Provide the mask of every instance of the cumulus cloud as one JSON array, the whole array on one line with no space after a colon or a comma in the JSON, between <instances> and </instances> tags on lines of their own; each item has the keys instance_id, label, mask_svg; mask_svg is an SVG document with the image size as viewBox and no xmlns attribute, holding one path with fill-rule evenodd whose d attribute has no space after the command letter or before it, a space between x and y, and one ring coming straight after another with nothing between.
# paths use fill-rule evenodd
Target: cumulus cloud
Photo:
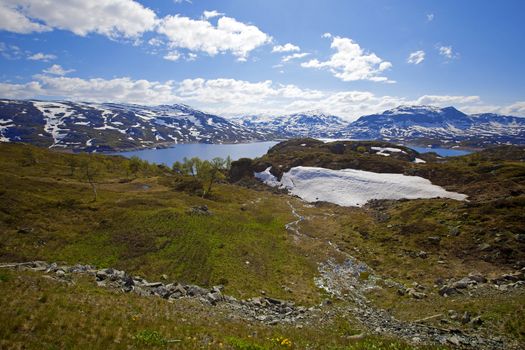
<instances>
[{"instance_id":1,"label":"cumulus cloud","mask_svg":"<svg viewBox=\"0 0 525 350\"><path fill-rule=\"evenodd\" d=\"M172 51L163 56L163 58L170 61L177 61L181 56L182 55L178 52L176 51Z\"/></svg>"},{"instance_id":2,"label":"cumulus cloud","mask_svg":"<svg viewBox=\"0 0 525 350\"><path fill-rule=\"evenodd\" d=\"M272 52L278 52L280 53L285 52L291 52L300 51L300 47L292 44L291 43L287 43L284 45L278 45L273 47Z\"/></svg>"},{"instance_id":3,"label":"cumulus cloud","mask_svg":"<svg viewBox=\"0 0 525 350\"><path fill-rule=\"evenodd\" d=\"M159 82L143 80L134 80L127 77L111 79L104 79L100 78L90 79L85 79L72 77L41 75L36 75L33 81L22 84L0 83L0 95L11 98L49 98L78 100L100 102L106 102L110 101L143 104L154 104L173 103L180 102L180 99L173 93L174 85L173 81Z\"/></svg>"},{"instance_id":4,"label":"cumulus cloud","mask_svg":"<svg viewBox=\"0 0 525 350\"><path fill-rule=\"evenodd\" d=\"M48 31L54 29L68 30L80 36L84 36L90 33L96 33L113 38L119 37L136 38L145 32L153 29L157 21L155 13L134 0L99 0L95 1L75 0L62 1L46 0L0 0L0 29L23 34L34 32Z\"/></svg>"},{"instance_id":5,"label":"cumulus cloud","mask_svg":"<svg viewBox=\"0 0 525 350\"><path fill-rule=\"evenodd\" d=\"M43 72L48 74L62 76L75 71L74 69L68 69L70 70L64 69L61 65L55 64L52 65L52 66L48 68L43 70Z\"/></svg>"},{"instance_id":6,"label":"cumulus cloud","mask_svg":"<svg viewBox=\"0 0 525 350\"><path fill-rule=\"evenodd\" d=\"M169 41L169 45L174 48L183 48L193 51L201 51L213 56L219 53L230 52L240 60L245 61L249 53L258 47L267 43L271 42L271 37L255 26L239 22L233 18L227 17L222 17L218 19L216 27L204 19L195 20L187 17L177 15L175 16L168 16L162 19L157 30L160 33L165 35Z\"/></svg>"},{"instance_id":7,"label":"cumulus cloud","mask_svg":"<svg viewBox=\"0 0 525 350\"><path fill-rule=\"evenodd\" d=\"M422 105L426 105L447 106L463 104L479 103L482 99L478 96L465 96L433 95L425 95L420 97L416 100L415 104Z\"/></svg>"},{"instance_id":8,"label":"cumulus cloud","mask_svg":"<svg viewBox=\"0 0 525 350\"><path fill-rule=\"evenodd\" d=\"M408 63L417 65L424 61L425 57L425 52L421 50L409 54L407 61Z\"/></svg>"},{"instance_id":9,"label":"cumulus cloud","mask_svg":"<svg viewBox=\"0 0 525 350\"><path fill-rule=\"evenodd\" d=\"M206 11L206 9L203 13L203 17L206 19L207 19L224 15L224 13L221 13L215 10L210 11Z\"/></svg>"},{"instance_id":10,"label":"cumulus cloud","mask_svg":"<svg viewBox=\"0 0 525 350\"><path fill-rule=\"evenodd\" d=\"M53 60L57 58L57 56L52 54L36 53L37 54L33 54L27 57L27 59L31 60L47 62L51 60Z\"/></svg>"},{"instance_id":11,"label":"cumulus cloud","mask_svg":"<svg viewBox=\"0 0 525 350\"><path fill-rule=\"evenodd\" d=\"M371 92L354 90L346 91L327 91L303 88L292 84L280 84L269 80L254 82L232 79L206 79L200 78L161 82L144 80L136 80L126 77L111 79L86 79L62 76L36 75L33 81L19 84L11 83L0 83L0 96L8 98L48 98L103 102L120 102L144 104L149 105L179 103L185 103L216 114L230 116L245 114L266 114L277 115L317 109L343 117L350 121L364 115L381 112L399 105L431 105L443 107L453 105L468 113L495 112L525 116L525 102L521 101L508 106L488 106L483 103L479 96L427 95L412 99L395 96L378 96Z\"/></svg>"},{"instance_id":12,"label":"cumulus cloud","mask_svg":"<svg viewBox=\"0 0 525 350\"><path fill-rule=\"evenodd\" d=\"M307 56L311 54L309 53L296 53L282 57L281 61L283 62L287 62L291 60L302 58L306 57Z\"/></svg>"},{"instance_id":13,"label":"cumulus cloud","mask_svg":"<svg viewBox=\"0 0 525 350\"><path fill-rule=\"evenodd\" d=\"M439 46L438 48L439 54L446 58L448 60L454 59L459 57L459 54L453 50L452 46Z\"/></svg>"},{"instance_id":14,"label":"cumulus cloud","mask_svg":"<svg viewBox=\"0 0 525 350\"><path fill-rule=\"evenodd\" d=\"M349 81L366 80L380 82L392 82L386 77L380 75L392 67L391 63L380 58L376 54L365 51L355 42L349 38L339 37L337 36L332 38L331 48L336 50L329 60L323 62L317 59L313 59L307 62L301 63L301 67L308 68L327 69L336 77L344 81Z\"/></svg>"},{"instance_id":15,"label":"cumulus cloud","mask_svg":"<svg viewBox=\"0 0 525 350\"><path fill-rule=\"evenodd\" d=\"M433 13L430 13L426 15L427 21L430 22L434 20L435 16Z\"/></svg>"}]
</instances>

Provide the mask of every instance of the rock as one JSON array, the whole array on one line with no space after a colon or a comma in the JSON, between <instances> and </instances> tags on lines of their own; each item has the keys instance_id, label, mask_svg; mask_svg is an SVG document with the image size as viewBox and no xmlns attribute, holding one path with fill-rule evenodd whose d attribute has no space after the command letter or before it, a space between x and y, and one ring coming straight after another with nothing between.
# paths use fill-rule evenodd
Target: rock
<instances>
[{"instance_id":1,"label":"rock","mask_svg":"<svg viewBox=\"0 0 525 350\"><path fill-rule=\"evenodd\" d=\"M168 278L169 277L165 274L162 274L161 277L162 280L167 280Z\"/></svg>"},{"instance_id":2,"label":"rock","mask_svg":"<svg viewBox=\"0 0 525 350\"><path fill-rule=\"evenodd\" d=\"M451 336L446 339L447 341L448 342L453 345L458 346L461 344L459 337L455 336L457 335L452 335L454 336Z\"/></svg>"},{"instance_id":3,"label":"rock","mask_svg":"<svg viewBox=\"0 0 525 350\"><path fill-rule=\"evenodd\" d=\"M457 225L456 227L452 227L449 231L449 235L454 236L458 236L460 233L459 227Z\"/></svg>"},{"instance_id":4,"label":"rock","mask_svg":"<svg viewBox=\"0 0 525 350\"><path fill-rule=\"evenodd\" d=\"M181 284L173 285L173 284L168 287L167 287L170 292L170 294L169 298L172 299L180 298L186 295L186 290Z\"/></svg>"},{"instance_id":5,"label":"rock","mask_svg":"<svg viewBox=\"0 0 525 350\"><path fill-rule=\"evenodd\" d=\"M401 296L404 296L406 293L406 289L402 288L400 288L397 290L397 294Z\"/></svg>"},{"instance_id":6,"label":"rock","mask_svg":"<svg viewBox=\"0 0 525 350\"><path fill-rule=\"evenodd\" d=\"M65 277L66 274L64 270L60 269L55 272L56 276L60 278Z\"/></svg>"},{"instance_id":7,"label":"rock","mask_svg":"<svg viewBox=\"0 0 525 350\"><path fill-rule=\"evenodd\" d=\"M167 288L163 285L159 285L161 286L156 287L153 292L157 295L163 298L167 299L171 294L168 288Z\"/></svg>"},{"instance_id":8,"label":"rock","mask_svg":"<svg viewBox=\"0 0 525 350\"><path fill-rule=\"evenodd\" d=\"M208 291L205 289L195 285L188 285L190 286L185 286L187 287L186 291L188 296L203 296L207 295Z\"/></svg>"},{"instance_id":9,"label":"rock","mask_svg":"<svg viewBox=\"0 0 525 350\"><path fill-rule=\"evenodd\" d=\"M483 321L480 316L475 316L477 317L472 318L472 320L470 321L472 325L477 326L481 326L483 323Z\"/></svg>"},{"instance_id":10,"label":"rock","mask_svg":"<svg viewBox=\"0 0 525 350\"><path fill-rule=\"evenodd\" d=\"M478 273L470 273L468 276L468 278L472 281L476 282L477 283L486 283L487 281L487 279L482 275Z\"/></svg>"},{"instance_id":11,"label":"rock","mask_svg":"<svg viewBox=\"0 0 525 350\"><path fill-rule=\"evenodd\" d=\"M29 227L22 227L18 229L17 232L23 234L28 234L33 232L34 230L33 228Z\"/></svg>"},{"instance_id":12,"label":"rock","mask_svg":"<svg viewBox=\"0 0 525 350\"><path fill-rule=\"evenodd\" d=\"M478 244L478 249L481 251L485 251L490 250L491 246L491 245L487 243L483 243L479 245Z\"/></svg>"},{"instance_id":13,"label":"rock","mask_svg":"<svg viewBox=\"0 0 525 350\"><path fill-rule=\"evenodd\" d=\"M416 289L412 288L408 288L407 290L407 294L412 297L416 299L422 299L426 297L427 296L425 293L419 292Z\"/></svg>"},{"instance_id":14,"label":"rock","mask_svg":"<svg viewBox=\"0 0 525 350\"><path fill-rule=\"evenodd\" d=\"M145 283L144 282L143 287L148 288L156 288L161 286L164 284L161 282L148 282L150 283Z\"/></svg>"},{"instance_id":15,"label":"rock","mask_svg":"<svg viewBox=\"0 0 525 350\"><path fill-rule=\"evenodd\" d=\"M452 288L459 289L464 289L468 288L469 284L473 282L472 281L470 278L466 277L458 281L454 282L451 286Z\"/></svg>"},{"instance_id":16,"label":"rock","mask_svg":"<svg viewBox=\"0 0 525 350\"><path fill-rule=\"evenodd\" d=\"M441 237L437 236L431 236L427 238L427 241L431 244L435 245L439 245L441 241Z\"/></svg>"},{"instance_id":17,"label":"rock","mask_svg":"<svg viewBox=\"0 0 525 350\"><path fill-rule=\"evenodd\" d=\"M266 297L265 300L269 303L273 305L281 305L285 303L281 300L268 297Z\"/></svg>"},{"instance_id":18,"label":"rock","mask_svg":"<svg viewBox=\"0 0 525 350\"><path fill-rule=\"evenodd\" d=\"M106 269L102 269L104 270L98 270L96 273L96 277L99 281L107 279L109 276L108 271L107 273Z\"/></svg>"},{"instance_id":19,"label":"rock","mask_svg":"<svg viewBox=\"0 0 525 350\"><path fill-rule=\"evenodd\" d=\"M456 294L459 294L459 291L455 288L448 286L444 286L440 288L438 292L441 296L448 296Z\"/></svg>"},{"instance_id":20,"label":"rock","mask_svg":"<svg viewBox=\"0 0 525 350\"><path fill-rule=\"evenodd\" d=\"M186 211L187 214L192 215L197 215L208 216L212 215L212 212L208 209L207 205L204 205L200 206L194 206L190 208Z\"/></svg>"},{"instance_id":21,"label":"rock","mask_svg":"<svg viewBox=\"0 0 525 350\"><path fill-rule=\"evenodd\" d=\"M466 324L470 322L471 318L471 316L470 312L466 311L465 311L461 318L461 322L462 324Z\"/></svg>"},{"instance_id":22,"label":"rock","mask_svg":"<svg viewBox=\"0 0 525 350\"><path fill-rule=\"evenodd\" d=\"M214 305L218 302L223 300L223 297L221 292L219 291L215 292L211 292L206 295L206 299L213 305Z\"/></svg>"},{"instance_id":23,"label":"rock","mask_svg":"<svg viewBox=\"0 0 525 350\"><path fill-rule=\"evenodd\" d=\"M424 251L420 251L416 253L416 256L422 259L426 259L428 257L428 253Z\"/></svg>"}]
</instances>

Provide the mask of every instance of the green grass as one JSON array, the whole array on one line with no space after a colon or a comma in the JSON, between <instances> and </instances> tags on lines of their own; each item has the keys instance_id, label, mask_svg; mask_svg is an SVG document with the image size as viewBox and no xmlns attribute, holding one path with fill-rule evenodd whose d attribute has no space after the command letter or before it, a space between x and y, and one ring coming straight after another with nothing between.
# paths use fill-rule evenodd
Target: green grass
<instances>
[{"instance_id":1,"label":"green grass","mask_svg":"<svg viewBox=\"0 0 525 350\"><path fill-rule=\"evenodd\" d=\"M119 157L59 153L24 145L0 144L0 262L19 262L33 260L61 261L68 264L80 263L122 269L153 281L166 274L169 280L206 286L224 285L226 294L242 298L259 296L263 290L268 296L290 300L309 306L319 303L328 296L314 286L318 263L331 258L345 258L327 245L328 241L372 267L375 275L393 279L408 286L415 281L425 286L429 299L417 300L398 296L395 289L384 286L369 295L374 305L387 309L400 319L412 320L452 309L482 314L484 332L502 334L524 343L523 298L521 294L495 294L485 297L446 299L433 295L435 278L460 278L475 270L490 276L513 270L513 264L525 258L525 246L514 237L524 232L523 163L512 160L499 161L473 156L451 160L445 164L417 165L417 171L448 171L446 182L457 176L461 179L455 186L474 193L470 203L439 199L386 202L367 208L344 208L327 204L309 206L292 197L220 183L207 199L172 187L178 176L165 168L143 163L136 173L130 172L129 160ZM170 304L163 300L114 293L94 286L93 282L80 278L75 285L61 285L33 274L0 270L0 348L16 348L24 344L28 348L124 348L146 346L153 348L248 348L279 349L273 338L284 337L290 340L295 348L330 349L413 349L409 345L394 339L377 338L351 339L364 330L351 316L338 313L321 325L311 324L302 329L289 326L268 326L230 318L228 313L188 301ZM300 224L300 231L312 238L295 239L285 228L285 224L296 219L291 213L288 201L307 219ZM87 160L97 168L98 200L93 202L93 193L80 165ZM212 215L190 215L188 208L207 205ZM439 245L429 244L428 236L441 236ZM479 251L478 245L487 241L491 246L490 251ZM423 249L429 256L425 259L413 256ZM405 160L392 160L392 166L401 166ZM449 234L458 226L459 236ZM63 337L55 337L57 329Z\"/></svg>"}]
</instances>

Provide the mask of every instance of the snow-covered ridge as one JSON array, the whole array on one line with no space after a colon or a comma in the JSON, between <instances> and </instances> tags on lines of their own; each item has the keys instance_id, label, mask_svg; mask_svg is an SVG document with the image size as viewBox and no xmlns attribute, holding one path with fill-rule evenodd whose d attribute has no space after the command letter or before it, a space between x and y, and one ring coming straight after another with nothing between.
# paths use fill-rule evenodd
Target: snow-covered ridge
<instances>
[{"instance_id":1,"label":"snow-covered ridge","mask_svg":"<svg viewBox=\"0 0 525 350\"><path fill-rule=\"evenodd\" d=\"M270 173L270 167L263 172L255 173L255 177L259 179L268 185L287 189L291 194L296 195L308 202L324 201L343 206L362 206L372 199L402 199L435 198L439 197L460 200L466 200L467 196L463 194L448 191L439 186L432 184L429 180L416 176L408 176L401 174L389 174L350 169L334 170L316 167L306 167L301 166L292 168L287 172L283 174L280 181Z\"/></svg>"},{"instance_id":2,"label":"snow-covered ridge","mask_svg":"<svg viewBox=\"0 0 525 350\"><path fill-rule=\"evenodd\" d=\"M265 133L242 126L219 116L203 112L182 104L151 106L117 103L102 103L59 101L18 100L0 100L0 121L7 121L0 123L0 142L31 142L42 146L68 148L77 150L102 151L153 147L159 144L180 143L234 143L268 139Z\"/></svg>"}]
</instances>

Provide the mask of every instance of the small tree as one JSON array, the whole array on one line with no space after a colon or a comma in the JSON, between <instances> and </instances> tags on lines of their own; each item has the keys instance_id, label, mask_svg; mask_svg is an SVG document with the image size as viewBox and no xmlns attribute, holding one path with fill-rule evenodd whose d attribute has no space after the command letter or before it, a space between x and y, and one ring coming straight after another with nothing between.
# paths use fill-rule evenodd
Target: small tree
<instances>
[{"instance_id":1,"label":"small tree","mask_svg":"<svg viewBox=\"0 0 525 350\"><path fill-rule=\"evenodd\" d=\"M225 176L223 172L226 168L226 160L217 157L209 161L202 161L198 164L197 171L197 177L201 179L204 185L203 197L207 195L211 192L213 184L217 181L224 178Z\"/></svg>"},{"instance_id":2,"label":"small tree","mask_svg":"<svg viewBox=\"0 0 525 350\"><path fill-rule=\"evenodd\" d=\"M93 191L94 197L93 201L96 202L98 198L97 187L97 179L99 175L100 171L98 164L89 158L85 158L81 163L81 168L83 175L86 180L91 186Z\"/></svg>"},{"instance_id":3,"label":"small tree","mask_svg":"<svg viewBox=\"0 0 525 350\"><path fill-rule=\"evenodd\" d=\"M136 156L132 156L134 157L131 157L128 163L128 166L131 173L135 176L140 171L142 166L142 162L140 158Z\"/></svg>"},{"instance_id":4,"label":"small tree","mask_svg":"<svg viewBox=\"0 0 525 350\"><path fill-rule=\"evenodd\" d=\"M76 158L74 156L70 156L69 158L68 156L67 163L68 164L70 171L70 176L73 177L77 166L78 165L77 162Z\"/></svg>"}]
</instances>

